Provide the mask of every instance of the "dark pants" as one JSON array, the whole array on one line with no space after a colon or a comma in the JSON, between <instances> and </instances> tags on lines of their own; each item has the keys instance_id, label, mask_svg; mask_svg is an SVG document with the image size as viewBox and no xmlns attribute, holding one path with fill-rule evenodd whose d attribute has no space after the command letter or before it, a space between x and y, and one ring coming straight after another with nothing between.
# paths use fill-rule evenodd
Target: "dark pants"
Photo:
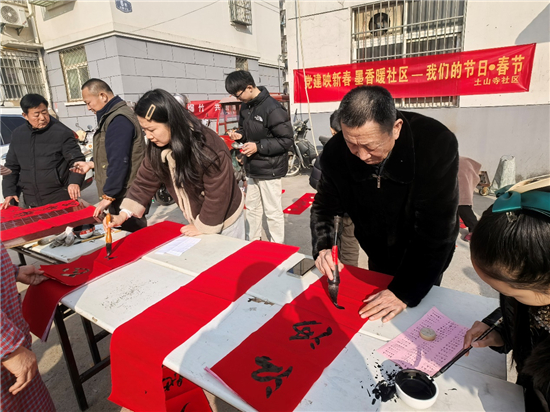
<instances>
[{"instance_id":1,"label":"dark pants","mask_svg":"<svg viewBox=\"0 0 550 412\"><path fill-rule=\"evenodd\" d=\"M145 210L143 217L139 218L135 217L136 216L132 217L127 220L121 225L121 229L130 232L134 232L141 229L147 227L147 222L146 215L149 211L150 203ZM118 215L120 212L120 206L124 198L122 197L115 200L109 207L109 213Z\"/></svg>"},{"instance_id":2,"label":"dark pants","mask_svg":"<svg viewBox=\"0 0 550 412\"><path fill-rule=\"evenodd\" d=\"M459 205L458 208L458 214L464 223L468 228L469 232L472 232L478 222L476 215L474 213L471 205Z\"/></svg>"}]
</instances>

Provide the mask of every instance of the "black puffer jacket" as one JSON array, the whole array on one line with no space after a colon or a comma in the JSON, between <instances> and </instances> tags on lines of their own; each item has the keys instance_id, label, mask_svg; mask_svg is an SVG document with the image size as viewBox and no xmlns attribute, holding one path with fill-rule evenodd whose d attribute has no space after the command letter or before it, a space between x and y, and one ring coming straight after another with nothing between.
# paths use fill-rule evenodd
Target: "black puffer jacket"
<instances>
[{"instance_id":1,"label":"black puffer jacket","mask_svg":"<svg viewBox=\"0 0 550 412\"><path fill-rule=\"evenodd\" d=\"M245 169L248 177L266 180L284 177L288 170L288 151L293 143L293 130L288 113L282 105L270 96L266 88L260 86L261 93L248 103L243 103L241 107L238 132L243 135L242 143L253 142L257 143L258 152L249 157L245 157Z\"/></svg>"},{"instance_id":2,"label":"black puffer jacket","mask_svg":"<svg viewBox=\"0 0 550 412\"><path fill-rule=\"evenodd\" d=\"M403 120L403 125L398 139L380 174L379 186L375 167L366 164L349 151L341 131L330 139L323 150L322 161L322 174L311 210L312 254L316 259L320 250L332 248L334 216L346 213L350 216L355 226L355 236L369 259L369 269L395 276L388 289L411 308L417 305L434 284L438 284L452 257L458 232L457 210L458 206L458 144L455 135L442 124L434 119L416 113L398 112L398 117Z\"/></svg>"},{"instance_id":3,"label":"black puffer jacket","mask_svg":"<svg viewBox=\"0 0 550 412\"><path fill-rule=\"evenodd\" d=\"M84 175L68 171L76 161L86 161L79 147L73 131L55 119L50 117L50 122L44 129L34 129L27 123L13 130L11 145L7 154L5 166L12 170L11 174L3 177L2 185L4 197L18 195L18 188L23 192L26 206L35 207L70 199L67 189L69 184L82 184Z\"/></svg>"}]
</instances>

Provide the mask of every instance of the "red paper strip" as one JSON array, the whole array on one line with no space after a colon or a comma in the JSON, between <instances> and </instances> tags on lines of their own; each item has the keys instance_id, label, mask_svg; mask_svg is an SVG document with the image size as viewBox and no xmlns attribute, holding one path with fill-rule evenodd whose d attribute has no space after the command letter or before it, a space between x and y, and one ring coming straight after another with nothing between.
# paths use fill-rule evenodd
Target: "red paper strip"
<instances>
[{"instance_id":1,"label":"red paper strip","mask_svg":"<svg viewBox=\"0 0 550 412\"><path fill-rule=\"evenodd\" d=\"M293 214L298 215L304 212L313 202L315 195L314 193L306 193L294 203L288 207L284 209L284 213L289 214Z\"/></svg>"},{"instance_id":2,"label":"red paper strip","mask_svg":"<svg viewBox=\"0 0 550 412\"><path fill-rule=\"evenodd\" d=\"M346 93L360 85L378 85L387 88L394 98L447 96L509 93L529 91L536 44L528 44L508 47L387 60L324 67L306 68L304 82L304 70L294 70L294 102L297 103L314 102L340 101Z\"/></svg>"},{"instance_id":3,"label":"red paper strip","mask_svg":"<svg viewBox=\"0 0 550 412\"><path fill-rule=\"evenodd\" d=\"M9 229L5 229L0 232L0 236L3 242L7 241L52 228L65 226L85 218L92 217L96 207L90 206L80 210L69 212L65 210L57 210L49 214L42 214L34 216L30 216L23 218L2 223L2 226L7 226L14 224L21 223L21 225ZM33 220L33 223L23 223L28 220ZM45 217L55 215L55 216L47 218Z\"/></svg>"},{"instance_id":4,"label":"red paper strip","mask_svg":"<svg viewBox=\"0 0 550 412\"><path fill-rule=\"evenodd\" d=\"M209 403L204 393L203 389L168 368L163 366L163 373L162 384L164 388L166 403L166 412L200 412L211 411Z\"/></svg>"},{"instance_id":5,"label":"red paper strip","mask_svg":"<svg viewBox=\"0 0 550 412\"><path fill-rule=\"evenodd\" d=\"M56 307L62 298L82 285L135 261L152 250L157 248L180 235L181 224L166 221L145 228L133 233L122 239L113 243L113 251L112 256L118 256L118 258L107 261L105 257L105 250L103 249L84 256L68 264L42 266L46 270L45 275L55 280L46 281L36 286L30 286L26 292L22 307L24 317L29 325L31 332L45 341L47 337ZM67 277L62 274L75 273L77 267L79 273L73 277ZM63 271L66 267L69 271Z\"/></svg>"},{"instance_id":6,"label":"red paper strip","mask_svg":"<svg viewBox=\"0 0 550 412\"><path fill-rule=\"evenodd\" d=\"M293 411L320 376L361 328L367 320L360 317L358 311L365 304L361 301L367 296L386 288L392 279L391 276L347 266L340 274L341 280L338 302L345 310L335 308L327 294L327 285L325 277L316 282L290 303L286 305L270 320L245 340L241 344L209 370L254 408L260 411Z\"/></svg>"},{"instance_id":7,"label":"red paper strip","mask_svg":"<svg viewBox=\"0 0 550 412\"><path fill-rule=\"evenodd\" d=\"M189 283L116 329L111 340L111 368L112 386L111 401L134 411L166 411L165 397L161 385L163 361L170 353L207 324L250 288L298 250L296 247L267 242L254 241L204 272Z\"/></svg>"},{"instance_id":8,"label":"red paper strip","mask_svg":"<svg viewBox=\"0 0 550 412\"><path fill-rule=\"evenodd\" d=\"M55 216L55 212L62 211L62 210L81 206L79 201L69 200L34 208L29 208L25 209L11 205L8 209L1 211L0 223L4 223L9 221L22 219L26 218L52 214Z\"/></svg>"}]
</instances>

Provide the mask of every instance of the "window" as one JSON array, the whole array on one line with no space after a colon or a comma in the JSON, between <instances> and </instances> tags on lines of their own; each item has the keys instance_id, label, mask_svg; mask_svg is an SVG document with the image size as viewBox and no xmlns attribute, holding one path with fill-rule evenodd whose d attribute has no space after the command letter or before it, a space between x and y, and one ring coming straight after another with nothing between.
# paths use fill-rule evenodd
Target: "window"
<instances>
[{"instance_id":1,"label":"window","mask_svg":"<svg viewBox=\"0 0 550 412\"><path fill-rule=\"evenodd\" d=\"M74 47L60 52L60 56L67 93L67 97L68 101L78 101L82 100L81 89L82 85L90 78L89 74L86 54L84 46Z\"/></svg>"},{"instance_id":2,"label":"window","mask_svg":"<svg viewBox=\"0 0 550 412\"><path fill-rule=\"evenodd\" d=\"M246 58L240 57L236 57L236 70L243 70L248 71L248 59Z\"/></svg>"},{"instance_id":3,"label":"window","mask_svg":"<svg viewBox=\"0 0 550 412\"><path fill-rule=\"evenodd\" d=\"M448 53L463 51L463 40L465 5L465 0L393 0L379 2L357 7L352 9L352 62L363 62ZM458 106L458 96L443 96L441 97L396 99L396 104L401 107L425 107Z\"/></svg>"},{"instance_id":4,"label":"window","mask_svg":"<svg viewBox=\"0 0 550 412\"><path fill-rule=\"evenodd\" d=\"M45 84L37 53L27 52L11 51L3 50L1 53L0 68L1 90L1 101L12 101L16 103L25 95L29 93L35 93L45 95Z\"/></svg>"},{"instance_id":5,"label":"window","mask_svg":"<svg viewBox=\"0 0 550 412\"><path fill-rule=\"evenodd\" d=\"M230 16L231 22L247 26L252 25L251 0L229 0Z\"/></svg>"}]
</instances>

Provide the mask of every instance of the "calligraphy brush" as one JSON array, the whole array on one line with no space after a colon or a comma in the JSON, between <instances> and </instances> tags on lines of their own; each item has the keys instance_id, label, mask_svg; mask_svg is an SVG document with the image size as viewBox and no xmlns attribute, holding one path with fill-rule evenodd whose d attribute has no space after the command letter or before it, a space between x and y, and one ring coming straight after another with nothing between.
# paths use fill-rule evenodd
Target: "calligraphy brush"
<instances>
[{"instance_id":1,"label":"calligraphy brush","mask_svg":"<svg viewBox=\"0 0 550 412\"><path fill-rule=\"evenodd\" d=\"M334 216L334 229L335 233L334 238L334 243L332 247L332 257L335 268L333 272L333 280L328 279L328 289L330 297L334 305L339 309L344 309L344 307L338 305L337 301L340 281L338 263L338 248L337 244L338 240L338 233L342 218L339 216Z\"/></svg>"},{"instance_id":2,"label":"calligraphy brush","mask_svg":"<svg viewBox=\"0 0 550 412\"><path fill-rule=\"evenodd\" d=\"M471 344L469 347L461 351L446 364L435 374L431 378L435 378L439 376L446 371L456 362L473 348ZM501 317L489 328L482 334L472 341L475 342L483 339L497 327L503 322L503 318Z\"/></svg>"},{"instance_id":3,"label":"calligraphy brush","mask_svg":"<svg viewBox=\"0 0 550 412\"><path fill-rule=\"evenodd\" d=\"M110 259L109 258L112 252L112 240L111 227L110 229L109 225L111 222L111 214L107 213L105 221L106 221L106 227L107 225L106 232L105 240L106 244L106 249L107 253L106 255L106 259Z\"/></svg>"}]
</instances>

